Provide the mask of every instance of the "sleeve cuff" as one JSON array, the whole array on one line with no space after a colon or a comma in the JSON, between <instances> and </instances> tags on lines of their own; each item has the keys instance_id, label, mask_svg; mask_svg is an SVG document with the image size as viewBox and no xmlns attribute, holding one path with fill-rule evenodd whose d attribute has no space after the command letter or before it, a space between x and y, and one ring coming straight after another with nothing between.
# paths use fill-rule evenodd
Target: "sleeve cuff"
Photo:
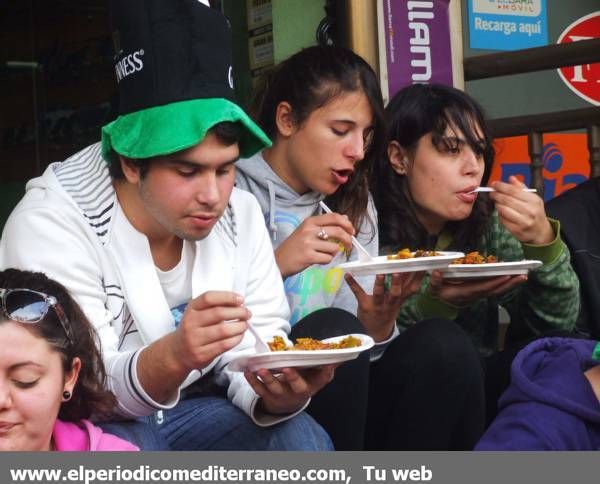
<instances>
[{"instance_id":1,"label":"sleeve cuff","mask_svg":"<svg viewBox=\"0 0 600 484\"><path fill-rule=\"evenodd\" d=\"M119 415L128 418L135 418L149 415L158 410L171 408L176 405L179 400L179 392L167 403L162 405L152 399L143 388L139 380L137 372L137 364L139 356L143 348L136 350L137 351L114 353L105 359L105 365L107 369L108 379L108 389L114 393L117 399L117 405L114 412Z\"/></svg>"},{"instance_id":2,"label":"sleeve cuff","mask_svg":"<svg viewBox=\"0 0 600 484\"><path fill-rule=\"evenodd\" d=\"M452 320L456 319L458 312L458 307L445 302L438 298L426 292L418 295L417 298L416 305L417 309L421 315L422 319L428 319L434 317L438 317Z\"/></svg>"},{"instance_id":3,"label":"sleeve cuff","mask_svg":"<svg viewBox=\"0 0 600 484\"><path fill-rule=\"evenodd\" d=\"M165 403L160 403L151 398L144 389L139 380L137 370L137 364L139 356L143 348L136 351L136 352L133 356L130 374L134 389L149 405L154 410L158 409L161 410L166 410L175 407L179 401L180 397L180 389Z\"/></svg>"},{"instance_id":4,"label":"sleeve cuff","mask_svg":"<svg viewBox=\"0 0 600 484\"><path fill-rule=\"evenodd\" d=\"M560 221L549 218L548 219L555 234L554 240L547 245L522 244L523 252L526 259L540 260L544 265L548 265L558 259L565 248L560 236Z\"/></svg>"},{"instance_id":5,"label":"sleeve cuff","mask_svg":"<svg viewBox=\"0 0 600 484\"><path fill-rule=\"evenodd\" d=\"M259 411L257 405L260 400L261 399L257 396L252 403L250 413L251 418L255 424L261 427L268 427L290 419L297 415L306 409L310 402L310 397L307 401L300 409L295 412L288 414L272 414Z\"/></svg>"},{"instance_id":6,"label":"sleeve cuff","mask_svg":"<svg viewBox=\"0 0 600 484\"><path fill-rule=\"evenodd\" d=\"M382 356L389 345L394 339L398 337L400 333L398 328L395 324L393 330L391 334L386 340L378 342L371 348L370 353L370 361L373 362L379 360Z\"/></svg>"}]
</instances>

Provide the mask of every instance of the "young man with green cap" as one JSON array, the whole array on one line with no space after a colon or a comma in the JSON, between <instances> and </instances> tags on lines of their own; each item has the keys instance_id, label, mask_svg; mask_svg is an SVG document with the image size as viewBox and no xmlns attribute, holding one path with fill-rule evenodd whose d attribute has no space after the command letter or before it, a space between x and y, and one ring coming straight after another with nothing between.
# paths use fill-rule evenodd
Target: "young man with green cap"
<instances>
[{"instance_id":1,"label":"young man with green cap","mask_svg":"<svg viewBox=\"0 0 600 484\"><path fill-rule=\"evenodd\" d=\"M269 450L328 450L332 444L324 431L303 411L311 396L333 378L333 367L301 372L286 368L278 377L265 370L247 374L229 372L227 364L237 356L254 352L254 338L246 332L249 319L266 340L289 333L289 309L262 216L255 198L234 188L235 161L269 145L268 138L233 101L229 27L220 13L195 0L120 0L112 2L113 37L116 53L115 68L119 85L119 117L102 129L102 142L88 147L63 162L51 164L41 177L29 181L27 192L7 222L0 246L0 266L41 271L65 284L95 326L109 377L109 387L119 399L116 412L136 423L110 423L110 431L135 441L142 449L161 447L150 439L164 439L170 449Z\"/></svg>"}]
</instances>

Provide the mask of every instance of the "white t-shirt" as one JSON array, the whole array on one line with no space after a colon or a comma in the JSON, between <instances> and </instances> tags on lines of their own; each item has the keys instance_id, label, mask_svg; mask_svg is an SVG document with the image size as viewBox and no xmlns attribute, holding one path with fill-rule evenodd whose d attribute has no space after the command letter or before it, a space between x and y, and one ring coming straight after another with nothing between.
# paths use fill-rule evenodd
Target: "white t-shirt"
<instances>
[{"instance_id":1,"label":"white t-shirt","mask_svg":"<svg viewBox=\"0 0 600 484\"><path fill-rule=\"evenodd\" d=\"M192 274L196 248L194 243L184 241L182 248L181 257L176 266L167 271L163 271L157 267L155 267L164 295L175 320L175 328L179 325L188 303L192 297Z\"/></svg>"}]
</instances>

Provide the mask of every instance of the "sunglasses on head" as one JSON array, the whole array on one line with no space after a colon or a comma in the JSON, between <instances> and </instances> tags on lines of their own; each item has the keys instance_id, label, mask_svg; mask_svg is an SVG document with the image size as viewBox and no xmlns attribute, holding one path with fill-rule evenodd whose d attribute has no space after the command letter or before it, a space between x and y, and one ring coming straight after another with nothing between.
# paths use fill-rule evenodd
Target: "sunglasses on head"
<instances>
[{"instance_id":1,"label":"sunglasses on head","mask_svg":"<svg viewBox=\"0 0 600 484\"><path fill-rule=\"evenodd\" d=\"M6 289L0 288L0 301L2 311L7 318L13 321L26 324L31 323L38 323L45 317L51 307L52 307L59 320L61 325L70 344L74 343L73 342L68 320L61 306L55 297L46 294L41 292L21 288L11 289Z\"/></svg>"}]
</instances>

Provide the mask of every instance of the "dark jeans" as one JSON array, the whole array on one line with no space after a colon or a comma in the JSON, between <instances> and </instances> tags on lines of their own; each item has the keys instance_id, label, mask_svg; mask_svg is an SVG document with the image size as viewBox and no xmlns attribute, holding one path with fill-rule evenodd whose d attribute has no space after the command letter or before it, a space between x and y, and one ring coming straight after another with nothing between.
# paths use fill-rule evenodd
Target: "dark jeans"
<instances>
[{"instance_id":1,"label":"dark jeans","mask_svg":"<svg viewBox=\"0 0 600 484\"><path fill-rule=\"evenodd\" d=\"M364 353L356 360L343 364L337 369L334 380L313 398L307 410L329 433L337 450L467 450L473 447L484 430L484 394L482 366L478 355L470 340L458 326L450 321L434 319L420 322L404 332L390 344L381 359L371 364ZM358 320L348 312L332 308L328 308L311 314L296 324L292 331L292 338L303 336L322 338L354 332L365 332Z\"/></svg>"}]
</instances>

